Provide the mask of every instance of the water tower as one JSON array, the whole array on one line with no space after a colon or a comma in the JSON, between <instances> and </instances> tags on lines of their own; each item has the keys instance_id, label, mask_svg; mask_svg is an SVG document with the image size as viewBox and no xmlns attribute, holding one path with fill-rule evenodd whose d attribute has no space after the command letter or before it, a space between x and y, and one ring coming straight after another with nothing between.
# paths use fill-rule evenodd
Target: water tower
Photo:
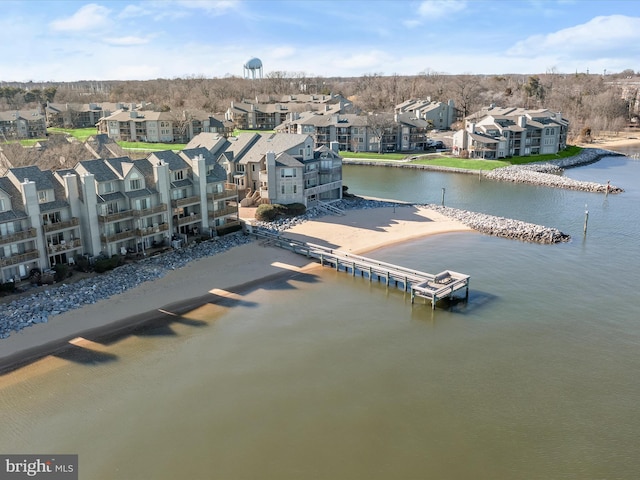
<instances>
[{"instance_id":1,"label":"water tower","mask_svg":"<svg viewBox=\"0 0 640 480\"><path fill-rule=\"evenodd\" d=\"M263 79L263 68L262 61L257 58L252 58L246 62L243 68L244 78L256 79L257 78Z\"/></svg>"}]
</instances>

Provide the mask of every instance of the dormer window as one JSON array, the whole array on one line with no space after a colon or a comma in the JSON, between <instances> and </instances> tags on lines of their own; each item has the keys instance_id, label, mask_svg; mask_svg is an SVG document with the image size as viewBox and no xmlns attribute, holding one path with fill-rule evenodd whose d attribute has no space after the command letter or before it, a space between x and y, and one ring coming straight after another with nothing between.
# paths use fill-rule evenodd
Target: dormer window
<instances>
[{"instance_id":1,"label":"dormer window","mask_svg":"<svg viewBox=\"0 0 640 480\"><path fill-rule=\"evenodd\" d=\"M138 190L142 188L142 181L138 173L134 171L133 171L129 177L129 190L131 191Z\"/></svg>"},{"instance_id":2,"label":"dormer window","mask_svg":"<svg viewBox=\"0 0 640 480\"><path fill-rule=\"evenodd\" d=\"M174 180L182 180L184 177L184 172L183 170L179 170L172 173L174 173Z\"/></svg>"},{"instance_id":3,"label":"dormer window","mask_svg":"<svg viewBox=\"0 0 640 480\"><path fill-rule=\"evenodd\" d=\"M39 203L47 203L48 201L48 197L46 189L41 191L38 191L38 199Z\"/></svg>"},{"instance_id":4,"label":"dormer window","mask_svg":"<svg viewBox=\"0 0 640 480\"><path fill-rule=\"evenodd\" d=\"M3 212L8 210L8 203L4 198L0 198L0 212Z\"/></svg>"}]
</instances>

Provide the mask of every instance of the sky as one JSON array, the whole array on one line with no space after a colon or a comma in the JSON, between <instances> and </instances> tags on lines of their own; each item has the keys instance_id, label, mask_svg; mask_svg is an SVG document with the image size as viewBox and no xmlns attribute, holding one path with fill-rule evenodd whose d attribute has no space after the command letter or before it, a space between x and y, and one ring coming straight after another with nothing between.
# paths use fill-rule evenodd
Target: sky
<instances>
[{"instance_id":1,"label":"sky","mask_svg":"<svg viewBox=\"0 0 640 480\"><path fill-rule=\"evenodd\" d=\"M435 73L458 74L538 74L552 71L560 73L615 73L628 69L640 71L640 0L364 0L287 0L158 0L128 1L111 0L77 1L0 0L0 81L146 80L155 78L244 76L243 65L254 56L262 61L264 74L283 72L322 77Z\"/></svg>"}]
</instances>

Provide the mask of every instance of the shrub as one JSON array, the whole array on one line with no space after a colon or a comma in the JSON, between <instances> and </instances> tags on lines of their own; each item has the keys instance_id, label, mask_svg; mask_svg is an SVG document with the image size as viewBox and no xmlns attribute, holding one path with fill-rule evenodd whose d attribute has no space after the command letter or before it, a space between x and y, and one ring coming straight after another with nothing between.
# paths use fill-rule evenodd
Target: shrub
<instances>
[{"instance_id":1,"label":"shrub","mask_svg":"<svg viewBox=\"0 0 640 480\"><path fill-rule=\"evenodd\" d=\"M217 227L217 234L220 236L226 235L240 230L243 228L240 224L235 224L233 225Z\"/></svg>"},{"instance_id":2,"label":"shrub","mask_svg":"<svg viewBox=\"0 0 640 480\"><path fill-rule=\"evenodd\" d=\"M121 264L122 260L120 255L114 255L110 258L100 258L96 260L95 265L95 271L98 273L102 273L115 268Z\"/></svg>"},{"instance_id":3,"label":"shrub","mask_svg":"<svg viewBox=\"0 0 640 480\"><path fill-rule=\"evenodd\" d=\"M263 204L258 206L256 210L255 216L257 220L269 222L274 220L285 213L285 207L279 204Z\"/></svg>"},{"instance_id":4,"label":"shrub","mask_svg":"<svg viewBox=\"0 0 640 480\"><path fill-rule=\"evenodd\" d=\"M5 283L0 283L0 292L5 292L12 293L16 291L16 286L14 282L10 281Z\"/></svg>"},{"instance_id":5,"label":"shrub","mask_svg":"<svg viewBox=\"0 0 640 480\"><path fill-rule=\"evenodd\" d=\"M293 203L284 206L285 210L285 214L291 216L296 216L304 214L306 211L306 207L304 204L300 203Z\"/></svg>"},{"instance_id":6,"label":"shrub","mask_svg":"<svg viewBox=\"0 0 640 480\"><path fill-rule=\"evenodd\" d=\"M88 258L83 255L78 255L74 257L75 265L76 270L82 272L89 272L90 270L90 263L88 259Z\"/></svg>"},{"instance_id":7,"label":"shrub","mask_svg":"<svg viewBox=\"0 0 640 480\"><path fill-rule=\"evenodd\" d=\"M71 273L69 267L65 264L56 264L54 267L55 274L54 277L54 281L59 282L67 278L70 274Z\"/></svg>"}]
</instances>

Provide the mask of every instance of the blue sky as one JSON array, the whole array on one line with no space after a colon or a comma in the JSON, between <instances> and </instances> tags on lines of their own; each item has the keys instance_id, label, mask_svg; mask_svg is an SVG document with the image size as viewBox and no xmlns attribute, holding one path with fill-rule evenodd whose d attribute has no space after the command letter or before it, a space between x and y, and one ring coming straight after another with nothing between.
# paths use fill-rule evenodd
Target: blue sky
<instances>
[{"instance_id":1,"label":"blue sky","mask_svg":"<svg viewBox=\"0 0 640 480\"><path fill-rule=\"evenodd\" d=\"M0 5L0 81L50 81L148 79L193 76L220 77L243 74L243 64L253 56L262 59L265 74L276 71L303 72L310 76L360 76L365 74L410 75L426 72L486 74L564 72L619 72L626 69L640 70L640 0L405 0L277 1L263 0L69 1L1 0Z\"/></svg>"}]
</instances>

